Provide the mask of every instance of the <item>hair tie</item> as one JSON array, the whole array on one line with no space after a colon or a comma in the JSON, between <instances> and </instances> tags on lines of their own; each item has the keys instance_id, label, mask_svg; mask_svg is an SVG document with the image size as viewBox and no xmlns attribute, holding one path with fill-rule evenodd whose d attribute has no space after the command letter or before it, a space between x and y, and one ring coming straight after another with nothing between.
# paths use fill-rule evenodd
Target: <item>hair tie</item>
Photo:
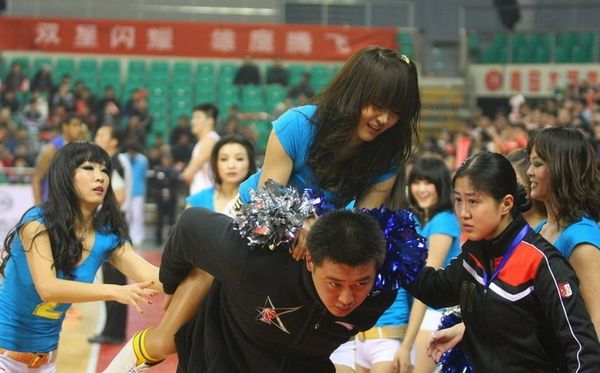
<instances>
[{"instance_id":1,"label":"hair tie","mask_svg":"<svg viewBox=\"0 0 600 373\"><path fill-rule=\"evenodd\" d=\"M406 55L402 54L401 56L400 54L400 59L406 63L406 64L410 64L410 60Z\"/></svg>"}]
</instances>

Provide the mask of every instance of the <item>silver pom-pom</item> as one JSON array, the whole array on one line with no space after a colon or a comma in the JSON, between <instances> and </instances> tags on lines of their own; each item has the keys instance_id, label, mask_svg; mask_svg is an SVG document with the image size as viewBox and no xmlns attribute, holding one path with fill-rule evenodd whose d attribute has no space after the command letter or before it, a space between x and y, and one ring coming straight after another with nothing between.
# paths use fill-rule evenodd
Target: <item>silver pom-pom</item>
<instances>
[{"instance_id":1,"label":"silver pom-pom","mask_svg":"<svg viewBox=\"0 0 600 373\"><path fill-rule=\"evenodd\" d=\"M320 202L320 198L312 198L307 191L300 195L294 187L286 187L269 179L264 186L250 192L251 202L240 206L234 217L234 227L241 236L248 239L248 245L252 247L265 247L273 250L278 247L288 247L294 242L297 232L302 229L303 222L315 212L315 205Z\"/></svg>"}]
</instances>

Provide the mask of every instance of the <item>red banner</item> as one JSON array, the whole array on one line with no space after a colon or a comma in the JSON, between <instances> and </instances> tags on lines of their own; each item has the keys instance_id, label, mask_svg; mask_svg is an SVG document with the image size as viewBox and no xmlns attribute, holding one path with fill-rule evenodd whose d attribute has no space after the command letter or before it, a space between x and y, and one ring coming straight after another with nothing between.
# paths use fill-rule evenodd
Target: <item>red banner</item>
<instances>
[{"instance_id":1,"label":"red banner","mask_svg":"<svg viewBox=\"0 0 600 373\"><path fill-rule=\"evenodd\" d=\"M56 19L0 17L0 50L131 55L173 56L208 58L238 58L250 53L254 58L269 58L278 55L287 60L326 60L337 61L346 59L355 51L371 44L396 49L396 30L392 28L377 28L333 26L245 24L217 24L165 21L149 21L85 19Z\"/></svg>"}]
</instances>

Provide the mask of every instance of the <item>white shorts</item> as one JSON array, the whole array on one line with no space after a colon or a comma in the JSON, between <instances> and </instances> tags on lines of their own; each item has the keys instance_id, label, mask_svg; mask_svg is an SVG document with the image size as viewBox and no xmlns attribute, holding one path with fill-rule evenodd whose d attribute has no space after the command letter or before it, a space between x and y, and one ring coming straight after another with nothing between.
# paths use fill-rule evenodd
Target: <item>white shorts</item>
<instances>
[{"instance_id":1,"label":"white shorts","mask_svg":"<svg viewBox=\"0 0 600 373\"><path fill-rule=\"evenodd\" d=\"M422 331L434 331L438 330L443 313L443 309L438 310L427 308L426 312L423 319L420 329Z\"/></svg>"},{"instance_id":2,"label":"white shorts","mask_svg":"<svg viewBox=\"0 0 600 373\"><path fill-rule=\"evenodd\" d=\"M353 339L340 345L330 356L330 360L336 365L341 365L349 367L355 371L355 350L356 352L355 344L355 340Z\"/></svg>"},{"instance_id":3,"label":"white shorts","mask_svg":"<svg viewBox=\"0 0 600 373\"><path fill-rule=\"evenodd\" d=\"M356 364L368 369L371 369L374 364L382 362L393 362L396 353L401 345L402 341L401 339L369 339L362 341L356 339Z\"/></svg>"},{"instance_id":4,"label":"white shorts","mask_svg":"<svg viewBox=\"0 0 600 373\"><path fill-rule=\"evenodd\" d=\"M57 373L56 364L54 361L43 365L38 368L28 368L26 364L15 360L3 355L0 355L0 373Z\"/></svg>"}]
</instances>

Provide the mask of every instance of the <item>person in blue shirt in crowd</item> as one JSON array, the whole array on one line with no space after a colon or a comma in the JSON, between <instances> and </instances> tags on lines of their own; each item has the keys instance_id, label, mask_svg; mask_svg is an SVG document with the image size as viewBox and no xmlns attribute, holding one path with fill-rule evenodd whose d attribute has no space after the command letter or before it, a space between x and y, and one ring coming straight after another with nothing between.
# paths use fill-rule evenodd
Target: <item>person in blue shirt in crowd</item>
<instances>
[{"instance_id":1,"label":"person in blue shirt in crowd","mask_svg":"<svg viewBox=\"0 0 600 373\"><path fill-rule=\"evenodd\" d=\"M126 154L131 166L131 172L132 180L130 205L126 212L126 220L128 224L131 238L133 245L139 245L143 243L145 237L144 218L144 209L147 186L147 173L149 166L148 158L142 152L142 146L135 138L129 138L126 143Z\"/></svg>"},{"instance_id":2,"label":"person in blue shirt in crowd","mask_svg":"<svg viewBox=\"0 0 600 373\"><path fill-rule=\"evenodd\" d=\"M400 289L394 303L381 317L371 330L357 334L355 354L341 360L339 355L334 356L342 365L351 366L348 361L355 361L354 369L358 372L408 372L411 368L411 352L416 342L416 359L413 371L433 371L435 364L426 354L426 344L432 331L436 329L441 317L441 311L428 308L417 300L412 301L404 289ZM436 157L420 157L412 162L408 176L403 188L395 194L394 198L402 201L401 207L409 207L416 215L420 224L418 228L420 234L427 238L429 251L427 265L437 268L443 267L460 252L460 228L452 206L452 193L450 173L444 161ZM344 367L337 367L339 372Z\"/></svg>"},{"instance_id":3,"label":"person in blue shirt in crowd","mask_svg":"<svg viewBox=\"0 0 600 373\"><path fill-rule=\"evenodd\" d=\"M407 57L385 48L368 46L352 55L326 88L311 100L311 104L290 109L273 122L273 129L269 137L262 169L247 179L239 188L239 203L247 203L250 199L250 191L271 179L280 184L294 187L301 191L309 188L322 195L339 208L356 199L356 206L369 208L378 207L387 201L399 167L411 154L413 136L417 136L417 125L421 107L416 65ZM191 280L181 283L160 325L135 336L114 359L107 372L131 369L131 360L139 367L158 361L167 354L175 352L173 336L183 323L194 315L201 300L197 297L204 285L192 284ZM304 241L311 222L307 221L305 230L299 234L292 255L297 260L303 259L306 252ZM144 345L145 354L135 353L133 345Z\"/></svg>"},{"instance_id":4,"label":"person in blue shirt in crowd","mask_svg":"<svg viewBox=\"0 0 600 373\"><path fill-rule=\"evenodd\" d=\"M598 160L591 144L578 129L563 127L554 127L541 130L532 137L528 145L531 162L528 172L531 183L531 198L545 202L548 219L540 222L534 229L557 248L574 268L580 281L581 292L597 334L600 336L600 229L598 225L600 218L600 170Z\"/></svg>"},{"instance_id":5,"label":"person in blue shirt in crowd","mask_svg":"<svg viewBox=\"0 0 600 373\"><path fill-rule=\"evenodd\" d=\"M420 234L427 238L428 256L426 265L435 268L444 268L460 251L460 226L457 218L453 210L451 178L448 168L442 159L434 157L424 157L415 159L408 178L408 198L411 208L416 214L421 224ZM437 330L442 314L442 310L436 310L428 307L418 300L414 300L411 309L405 337L397 353L395 362L401 372L408 372L411 361L410 356L414 344L416 353L414 365L414 372L433 372L435 368L435 362L426 355L426 346L432 331Z\"/></svg>"},{"instance_id":6,"label":"person in blue shirt in crowd","mask_svg":"<svg viewBox=\"0 0 600 373\"><path fill-rule=\"evenodd\" d=\"M223 212L230 203L237 198L239 185L251 175L256 172L256 165L254 148L250 140L238 135L227 135L223 137L214 145L211 156L210 163L211 172L215 185L192 195L188 196L186 200L188 207L204 207L217 212Z\"/></svg>"},{"instance_id":7,"label":"person in blue shirt in crowd","mask_svg":"<svg viewBox=\"0 0 600 373\"><path fill-rule=\"evenodd\" d=\"M158 280L158 269L135 253L129 241L127 229L111 186L111 160L107 153L96 144L88 142L70 142L57 151L49 167L49 192L47 201L29 209L6 237L0 273L4 278L0 288L0 308L3 314L0 320L0 371L15 373L36 371L47 373L56 371L55 358L62 324L70 303L109 300L132 305L140 312L142 304L150 302L150 297L163 289ZM107 260L137 283L122 286L92 283L99 268Z\"/></svg>"}]
</instances>

